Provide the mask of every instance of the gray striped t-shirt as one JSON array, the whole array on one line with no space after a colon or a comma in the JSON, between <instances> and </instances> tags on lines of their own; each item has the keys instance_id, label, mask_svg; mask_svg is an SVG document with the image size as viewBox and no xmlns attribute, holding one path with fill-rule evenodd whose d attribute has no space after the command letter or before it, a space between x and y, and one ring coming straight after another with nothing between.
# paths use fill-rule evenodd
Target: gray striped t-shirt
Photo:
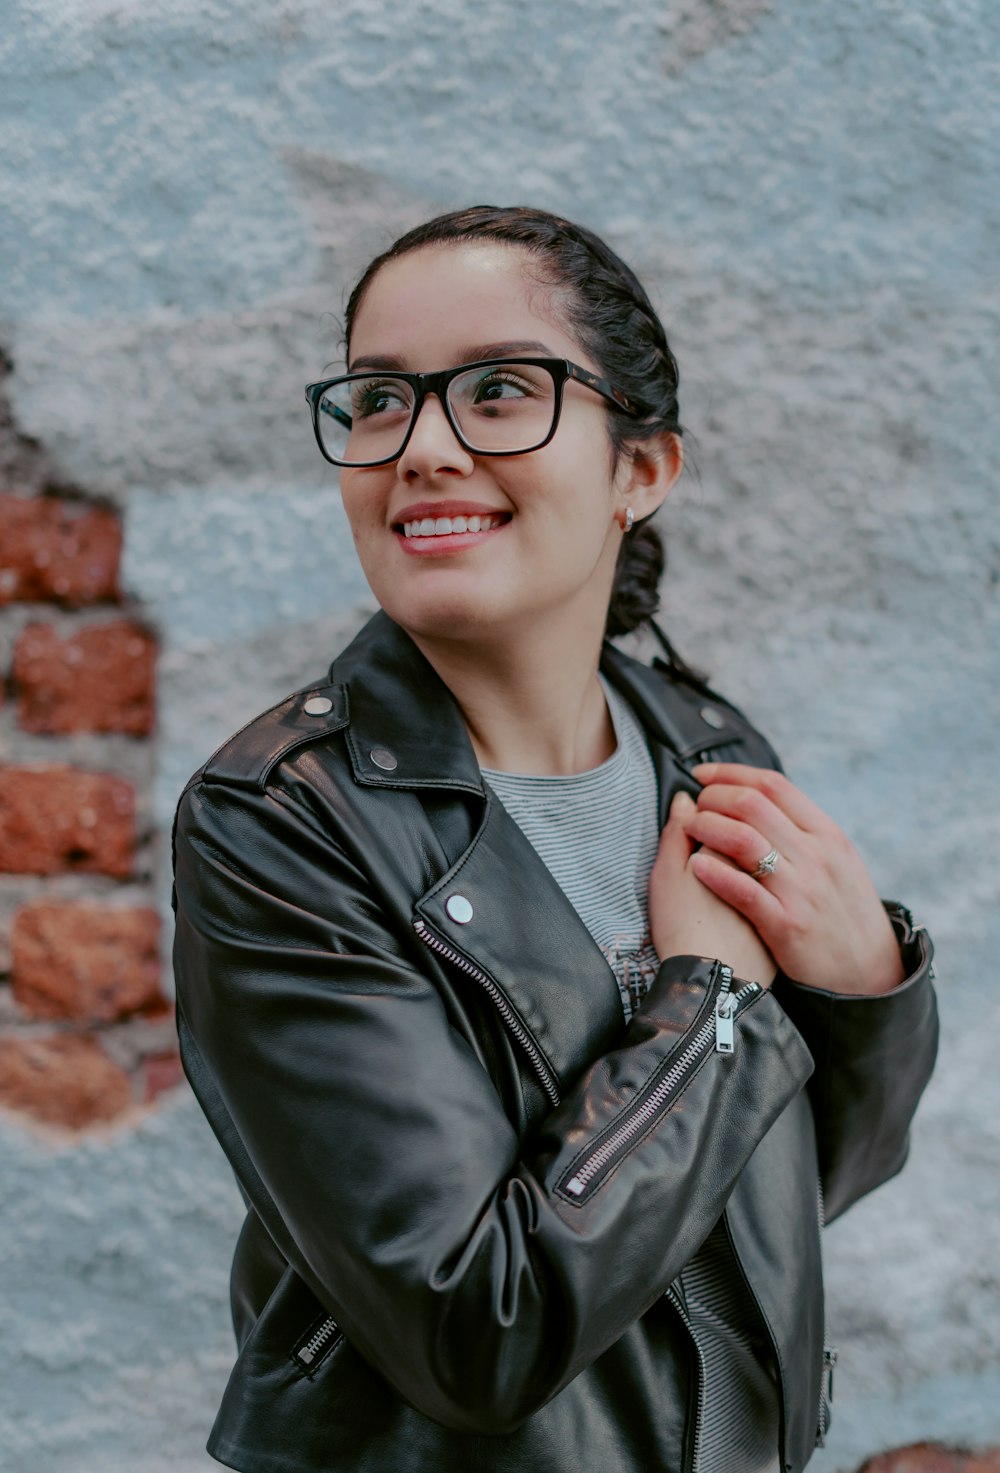
<instances>
[{"instance_id":1,"label":"gray striped t-shirt","mask_svg":"<svg viewBox=\"0 0 1000 1473\"><path fill-rule=\"evenodd\" d=\"M656 775L641 726L623 698L602 679L617 740L616 751L598 767L573 775L524 775L482 769L483 778L524 833L568 897L611 966L617 980L627 1020L654 979L660 964L649 933L647 887L659 840Z\"/></svg>"},{"instance_id":2,"label":"gray striped t-shirt","mask_svg":"<svg viewBox=\"0 0 1000 1473\"><path fill-rule=\"evenodd\" d=\"M630 1018L660 966L650 935L647 890L659 840L657 779L642 728L627 702L602 678L617 741L615 753L596 768L573 775L524 775L481 769L485 781L524 833L567 896L608 961L617 980L626 1019ZM694 1473L777 1473L778 1404L769 1346L720 1222L680 1275L675 1287L686 1309L698 1356L702 1393Z\"/></svg>"}]
</instances>

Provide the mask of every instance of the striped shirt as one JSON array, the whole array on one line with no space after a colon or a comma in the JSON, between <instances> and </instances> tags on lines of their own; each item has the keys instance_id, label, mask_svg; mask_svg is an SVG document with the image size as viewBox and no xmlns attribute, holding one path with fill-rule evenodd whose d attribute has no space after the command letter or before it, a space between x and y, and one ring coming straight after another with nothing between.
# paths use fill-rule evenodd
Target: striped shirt
<instances>
[{"instance_id":1,"label":"striped shirt","mask_svg":"<svg viewBox=\"0 0 1000 1473\"><path fill-rule=\"evenodd\" d=\"M647 885L659 841L656 776L641 727L623 699L605 683L617 744L615 752L598 767L573 775L521 775L482 769L482 776L541 857L580 916L614 972L628 1020L661 965L652 944L648 919Z\"/></svg>"},{"instance_id":2,"label":"striped shirt","mask_svg":"<svg viewBox=\"0 0 1000 1473\"><path fill-rule=\"evenodd\" d=\"M602 678L617 742L615 753L597 767L579 774L540 776L481 770L486 783L524 833L567 896L608 961L617 981L626 1020L630 1017L658 971L659 959L652 944L648 914L648 882L659 841L656 775L641 726L625 700ZM695 1455L695 1473L778 1473L778 1404L772 1355L765 1331L734 1257L721 1219L672 1287L686 1311L698 1358L702 1396Z\"/></svg>"}]
</instances>

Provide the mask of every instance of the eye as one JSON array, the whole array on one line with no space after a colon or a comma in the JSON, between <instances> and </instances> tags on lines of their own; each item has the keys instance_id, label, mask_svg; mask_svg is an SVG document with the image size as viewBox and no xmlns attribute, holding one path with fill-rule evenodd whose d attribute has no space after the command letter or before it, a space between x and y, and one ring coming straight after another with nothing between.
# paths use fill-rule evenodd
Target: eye
<instances>
[{"instance_id":1,"label":"eye","mask_svg":"<svg viewBox=\"0 0 1000 1473\"><path fill-rule=\"evenodd\" d=\"M389 379L366 379L354 381L351 387L351 415L356 420L362 420L381 415L397 412L409 413L412 398L409 386L405 382Z\"/></svg>"},{"instance_id":2,"label":"eye","mask_svg":"<svg viewBox=\"0 0 1000 1473\"><path fill-rule=\"evenodd\" d=\"M472 403L482 403L507 399L518 399L532 394L532 386L518 373L509 369L497 370L492 371L472 385L470 397Z\"/></svg>"},{"instance_id":3,"label":"eye","mask_svg":"<svg viewBox=\"0 0 1000 1473\"><path fill-rule=\"evenodd\" d=\"M518 399L530 392L529 386L512 373L494 373L477 386L476 397L481 404L486 399Z\"/></svg>"},{"instance_id":4,"label":"eye","mask_svg":"<svg viewBox=\"0 0 1000 1473\"><path fill-rule=\"evenodd\" d=\"M547 370L528 363L484 363L455 378L450 387L449 400L457 414L475 412L478 418L518 417L532 407L551 402L553 395L553 381Z\"/></svg>"}]
</instances>

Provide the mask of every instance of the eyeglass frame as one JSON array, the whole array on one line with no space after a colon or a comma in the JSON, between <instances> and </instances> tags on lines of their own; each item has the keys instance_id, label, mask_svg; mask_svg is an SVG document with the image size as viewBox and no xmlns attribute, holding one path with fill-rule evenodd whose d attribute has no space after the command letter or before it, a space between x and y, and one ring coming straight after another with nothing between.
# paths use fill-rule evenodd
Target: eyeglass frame
<instances>
[{"instance_id":1,"label":"eyeglass frame","mask_svg":"<svg viewBox=\"0 0 1000 1473\"><path fill-rule=\"evenodd\" d=\"M531 453L547 445L554 437L560 421L565 383L569 380L578 382L598 393L620 411L634 417L640 417L649 410L607 380L568 359L520 355L479 360L444 370L422 373L376 369L339 375L306 385L305 396L310 406L314 434L321 453L328 462L342 468L372 468L393 463L404 453L427 395L432 394L438 398L450 428L463 448L472 455L509 456ZM548 434L535 444L519 450L483 450L472 445L463 434L451 411L447 391L452 379L472 369L521 364L548 369L552 376L555 392L553 419ZM324 392L337 383L376 377L380 375L409 383L415 393L410 422L401 445L394 454L376 461L358 463L334 459L323 445L319 426L320 400ZM334 405L335 417L348 417Z\"/></svg>"}]
</instances>

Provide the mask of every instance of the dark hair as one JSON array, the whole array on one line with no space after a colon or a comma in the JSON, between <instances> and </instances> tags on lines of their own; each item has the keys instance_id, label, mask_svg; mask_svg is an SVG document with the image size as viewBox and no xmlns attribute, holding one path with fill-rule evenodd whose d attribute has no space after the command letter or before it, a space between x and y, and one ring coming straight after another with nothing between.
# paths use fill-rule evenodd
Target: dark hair
<instances>
[{"instance_id":1,"label":"dark hair","mask_svg":"<svg viewBox=\"0 0 1000 1473\"><path fill-rule=\"evenodd\" d=\"M649 411L640 420L609 408L608 426L616 462L628 444L666 432L682 433L678 417L678 369L662 325L648 295L632 270L592 231L545 211L521 207L476 206L438 216L408 232L372 261L351 293L345 312L345 335L348 348L356 316L370 283L385 263L427 245L480 239L522 247L537 259L544 281L564 291L564 314L568 325L604 375ZM659 606L658 584L665 566L665 552L659 533L644 519L622 538L606 625L608 637L629 633L653 617Z\"/></svg>"}]
</instances>

